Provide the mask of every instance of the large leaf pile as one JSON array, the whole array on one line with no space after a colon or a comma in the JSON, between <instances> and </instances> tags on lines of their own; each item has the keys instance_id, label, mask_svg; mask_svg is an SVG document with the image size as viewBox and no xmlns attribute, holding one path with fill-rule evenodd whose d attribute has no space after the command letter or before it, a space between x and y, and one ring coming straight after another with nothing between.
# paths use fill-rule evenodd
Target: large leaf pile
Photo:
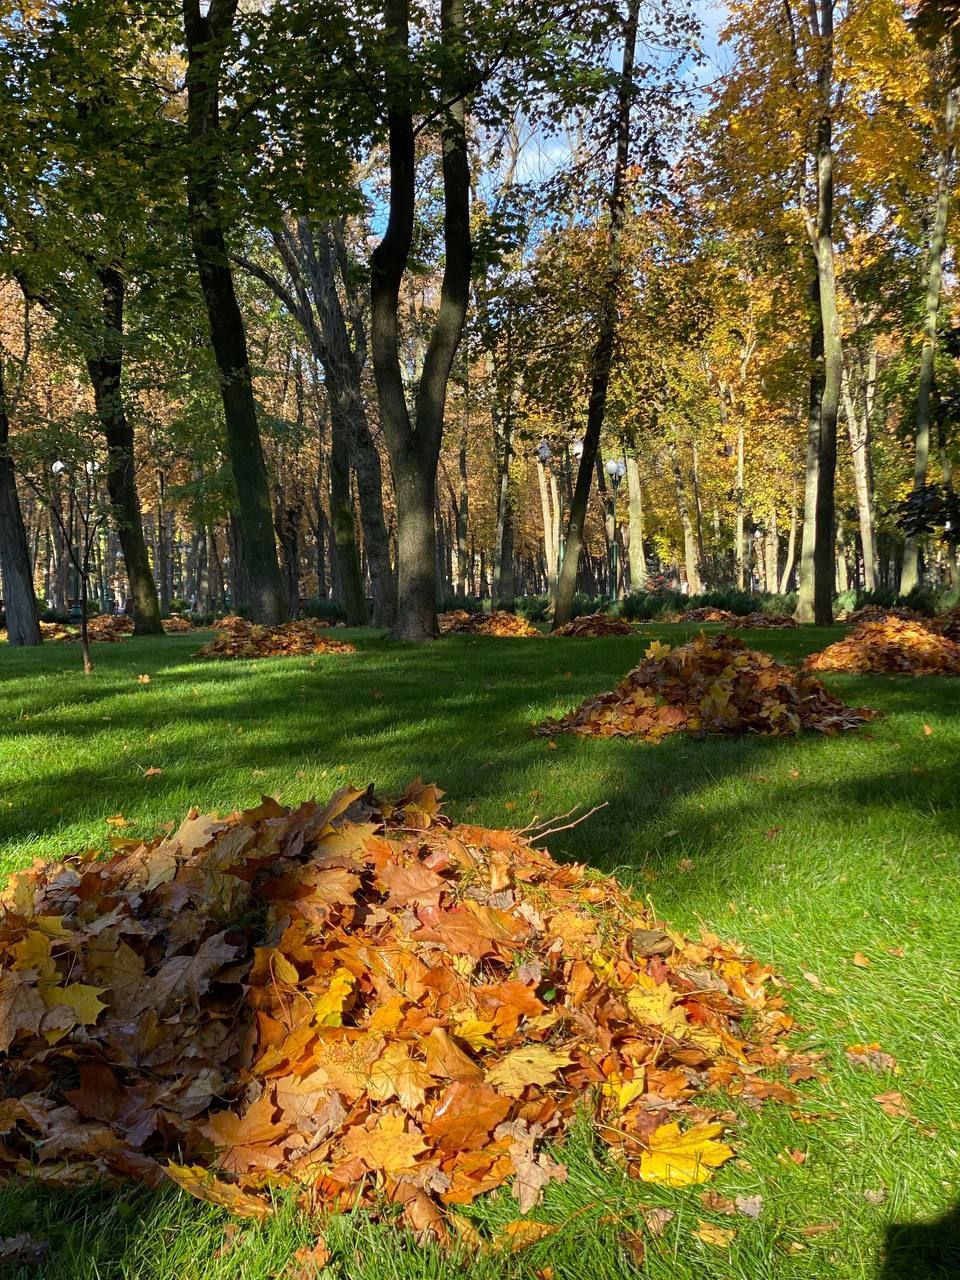
<instances>
[{"instance_id":1,"label":"large leaf pile","mask_svg":"<svg viewBox=\"0 0 960 1280\"><path fill-rule=\"evenodd\" d=\"M767 613L756 611L748 614L735 616L727 625L732 629L790 629L798 627L797 621L791 615Z\"/></svg>"},{"instance_id":2,"label":"large leaf pile","mask_svg":"<svg viewBox=\"0 0 960 1280\"><path fill-rule=\"evenodd\" d=\"M705 606L687 610L679 616L678 621L682 623L730 623L738 616L725 609L709 606Z\"/></svg>"},{"instance_id":3,"label":"large leaf pile","mask_svg":"<svg viewBox=\"0 0 960 1280\"><path fill-rule=\"evenodd\" d=\"M162 623L163 631L168 634L186 633L191 632L195 629L192 623L187 619L177 615L173 615L164 619Z\"/></svg>"},{"instance_id":4,"label":"large leaf pile","mask_svg":"<svg viewBox=\"0 0 960 1280\"><path fill-rule=\"evenodd\" d=\"M511 612L494 610L488 614L483 612L471 613L461 610L457 610L437 615L438 627L441 634L467 634L502 637L517 637L522 638L539 637L543 634L526 619Z\"/></svg>"},{"instance_id":5,"label":"large leaf pile","mask_svg":"<svg viewBox=\"0 0 960 1280\"><path fill-rule=\"evenodd\" d=\"M578 1106L593 1106L604 1138L639 1178L678 1185L704 1181L732 1152L719 1136L733 1118L702 1099L705 1090L796 1102L782 1074L812 1075L809 1057L791 1056L779 1037L790 1027L772 971L707 931L693 941L661 924L617 882L575 865L559 865L521 833L452 825L439 813L437 790L417 782L394 806L354 790L291 810L271 800L222 820L192 812L175 833L149 844L117 839L107 861L94 852L14 875L0 900L0 1169L66 1186L103 1176L175 1183L245 1216L266 1217L272 1188L294 1187L308 1210L400 1205L414 1230L445 1236L444 1213L506 1183L525 1212L565 1169L544 1147L561 1139Z\"/></svg>"},{"instance_id":6,"label":"large leaf pile","mask_svg":"<svg viewBox=\"0 0 960 1280\"><path fill-rule=\"evenodd\" d=\"M937 674L953 675L960 674L960 644L940 632L934 622L887 615L880 619L862 623L843 639L808 657L804 665L808 670L859 673L892 673L918 675Z\"/></svg>"},{"instance_id":7,"label":"large leaf pile","mask_svg":"<svg viewBox=\"0 0 960 1280\"><path fill-rule=\"evenodd\" d=\"M837 615L836 621L848 625L854 626L864 622L882 620L888 617L893 617L908 620L925 621L924 615L914 610L895 607L887 607L875 605L864 605L854 610L843 612Z\"/></svg>"},{"instance_id":8,"label":"large leaf pile","mask_svg":"<svg viewBox=\"0 0 960 1280\"><path fill-rule=\"evenodd\" d=\"M606 614L590 614L578 617L560 627L551 634L555 636L568 637L600 638L612 636L634 635L634 627L627 619Z\"/></svg>"},{"instance_id":9,"label":"large leaf pile","mask_svg":"<svg viewBox=\"0 0 960 1280\"><path fill-rule=\"evenodd\" d=\"M207 658L256 658L297 656L328 653L356 653L355 646L329 637L327 624L311 619L290 622L274 626L256 625L242 618L232 616L215 623L216 634L213 639L199 649L195 656Z\"/></svg>"},{"instance_id":10,"label":"large leaf pile","mask_svg":"<svg viewBox=\"0 0 960 1280\"><path fill-rule=\"evenodd\" d=\"M960 606L956 606L936 619L936 627L940 633L956 643L960 644Z\"/></svg>"},{"instance_id":11,"label":"large leaf pile","mask_svg":"<svg viewBox=\"0 0 960 1280\"><path fill-rule=\"evenodd\" d=\"M754 734L791 735L807 728L829 734L859 727L874 714L866 709L850 709L808 674L777 663L771 656L747 648L737 636L703 634L691 642L674 648L656 641L648 647L645 659L612 691L592 696L561 718L548 720L537 727L537 733L550 736L566 732L587 736L637 736L654 743L680 730L707 734Z\"/></svg>"},{"instance_id":12,"label":"large leaf pile","mask_svg":"<svg viewBox=\"0 0 960 1280\"><path fill-rule=\"evenodd\" d=\"M89 618L87 622L88 639L92 642L120 642L129 639L133 632L134 626L133 618L124 615L99 614ZM66 641L79 642L81 638L79 626L63 637Z\"/></svg>"}]
</instances>

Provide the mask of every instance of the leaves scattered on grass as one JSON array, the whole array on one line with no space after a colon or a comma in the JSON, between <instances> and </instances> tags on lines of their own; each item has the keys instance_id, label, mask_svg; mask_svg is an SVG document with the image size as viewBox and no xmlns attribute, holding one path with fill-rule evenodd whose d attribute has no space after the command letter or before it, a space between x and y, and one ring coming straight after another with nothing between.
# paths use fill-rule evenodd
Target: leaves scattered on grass
<instances>
[{"instance_id":1,"label":"leaves scattered on grass","mask_svg":"<svg viewBox=\"0 0 960 1280\"><path fill-rule=\"evenodd\" d=\"M254 1219L269 1215L271 1188L294 1187L308 1212L396 1206L417 1236L449 1239L448 1212L507 1182L522 1214L567 1170L545 1147L562 1139L578 1107L593 1105L601 1136L635 1177L676 1186L703 1182L734 1153L722 1136L731 1115L718 1113L704 1095L722 1088L756 1105L771 1097L795 1108L800 1100L781 1077L813 1059L790 1051L781 1037L791 1027L772 971L706 930L694 941L666 927L616 881L576 865L559 865L521 833L450 824L440 813L437 789L416 782L395 805L351 789L292 810L266 798L257 808L222 819L191 812L173 835L146 843L116 838L108 860L92 852L15 875L0 899L0 1167L64 1186L103 1176L175 1182L192 1194Z\"/></svg>"},{"instance_id":2,"label":"leaves scattered on grass","mask_svg":"<svg viewBox=\"0 0 960 1280\"><path fill-rule=\"evenodd\" d=\"M562 637L603 638L613 636L622 636L635 634L634 627L627 619L602 613L579 616L550 634Z\"/></svg>"},{"instance_id":3,"label":"leaves scattered on grass","mask_svg":"<svg viewBox=\"0 0 960 1280\"><path fill-rule=\"evenodd\" d=\"M845 1051L847 1058L851 1065L880 1073L888 1072L895 1075L900 1074L900 1068L896 1058L882 1050L880 1044L876 1042L860 1043L848 1046Z\"/></svg>"},{"instance_id":4,"label":"leaves scattered on grass","mask_svg":"<svg viewBox=\"0 0 960 1280\"><path fill-rule=\"evenodd\" d=\"M562 718L548 720L536 728L538 734L551 735L567 732L589 736L637 736L652 743L679 731L707 734L757 734L790 735L809 728L829 735L858 727L875 714L867 709L850 709L808 674L777 663L769 655L748 649L737 636L700 636L691 642L674 648L656 641L649 646L646 658L612 691L590 697Z\"/></svg>"},{"instance_id":5,"label":"leaves scattered on grass","mask_svg":"<svg viewBox=\"0 0 960 1280\"><path fill-rule=\"evenodd\" d=\"M239 617L231 616L215 623L216 636L196 652L196 657L236 659L298 656L329 653L356 653L356 648L352 644L334 639L326 633L329 629L328 624L311 619L289 622L274 626L259 626Z\"/></svg>"},{"instance_id":6,"label":"leaves scattered on grass","mask_svg":"<svg viewBox=\"0 0 960 1280\"><path fill-rule=\"evenodd\" d=\"M880 619L863 622L849 635L807 658L803 666L808 670L859 673L883 673L921 675L960 675L960 644L938 631L936 622L887 614Z\"/></svg>"},{"instance_id":7,"label":"leaves scattered on grass","mask_svg":"<svg viewBox=\"0 0 960 1280\"><path fill-rule=\"evenodd\" d=\"M469 613L463 610L456 610L439 614L437 618L438 627L441 635L454 634L468 634L486 636L528 638L541 637L542 633L525 618L507 611L500 611Z\"/></svg>"}]
</instances>

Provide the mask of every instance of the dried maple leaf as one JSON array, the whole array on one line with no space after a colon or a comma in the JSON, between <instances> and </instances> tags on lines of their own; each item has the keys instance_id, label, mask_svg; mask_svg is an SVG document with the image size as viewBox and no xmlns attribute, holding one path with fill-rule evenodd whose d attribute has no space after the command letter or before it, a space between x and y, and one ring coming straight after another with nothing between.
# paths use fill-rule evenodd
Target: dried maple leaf
<instances>
[{"instance_id":1,"label":"dried maple leaf","mask_svg":"<svg viewBox=\"0 0 960 1280\"><path fill-rule=\"evenodd\" d=\"M877 1102L888 1116L897 1118L910 1116L909 1108L902 1094L894 1089L874 1096L873 1100Z\"/></svg>"},{"instance_id":2,"label":"dried maple leaf","mask_svg":"<svg viewBox=\"0 0 960 1280\"><path fill-rule=\"evenodd\" d=\"M692 1234L705 1243L719 1247L729 1247L736 1235L736 1230L732 1228L725 1228L712 1224L705 1220L699 1219L697 1228Z\"/></svg>"},{"instance_id":3,"label":"dried maple leaf","mask_svg":"<svg viewBox=\"0 0 960 1280\"><path fill-rule=\"evenodd\" d=\"M409 1126L403 1114L386 1112L370 1127L354 1126L348 1130L343 1144L349 1153L361 1160L368 1169L391 1174L401 1174L413 1170L416 1166L416 1158L428 1149L423 1134L414 1126Z\"/></svg>"},{"instance_id":4,"label":"dried maple leaf","mask_svg":"<svg viewBox=\"0 0 960 1280\"><path fill-rule=\"evenodd\" d=\"M164 1173L181 1188L197 1198L219 1206L238 1216L264 1221L270 1216L272 1210L269 1204L259 1197L244 1191L236 1185L217 1179L205 1168L194 1166L182 1166L170 1163L164 1167Z\"/></svg>"},{"instance_id":5,"label":"dried maple leaf","mask_svg":"<svg viewBox=\"0 0 960 1280\"><path fill-rule=\"evenodd\" d=\"M555 1051L544 1045L531 1044L512 1051L486 1074L486 1083L509 1097L518 1097L528 1085L546 1085L552 1082L562 1068L569 1066L572 1060L568 1053Z\"/></svg>"},{"instance_id":6,"label":"dried maple leaf","mask_svg":"<svg viewBox=\"0 0 960 1280\"><path fill-rule=\"evenodd\" d=\"M845 1051L848 1061L853 1065L880 1073L887 1072L894 1074L899 1074L900 1068L896 1059L891 1055L883 1051L877 1041L866 1044L856 1044L848 1046Z\"/></svg>"}]
</instances>

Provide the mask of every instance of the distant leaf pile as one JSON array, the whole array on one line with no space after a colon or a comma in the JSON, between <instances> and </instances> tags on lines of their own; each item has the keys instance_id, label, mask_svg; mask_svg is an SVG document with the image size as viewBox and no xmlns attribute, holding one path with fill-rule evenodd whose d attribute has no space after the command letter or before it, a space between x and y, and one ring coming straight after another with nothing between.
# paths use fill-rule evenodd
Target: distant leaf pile
<instances>
[{"instance_id":1,"label":"distant leaf pile","mask_svg":"<svg viewBox=\"0 0 960 1280\"><path fill-rule=\"evenodd\" d=\"M914 620L925 621L924 615L909 609L871 605L864 605L854 610L838 614L836 620L847 625L856 625L863 622L881 620L887 617L893 617L908 620Z\"/></svg>"},{"instance_id":2,"label":"distant leaf pile","mask_svg":"<svg viewBox=\"0 0 960 1280\"><path fill-rule=\"evenodd\" d=\"M777 663L769 655L749 649L737 636L705 634L677 648L655 641L648 647L646 657L613 691L592 696L560 719L551 719L538 726L536 732L547 736L568 732L586 736L637 736L652 743L679 731L707 734L751 734L792 735L809 728L829 735L859 727L874 714L867 709L851 710L808 674Z\"/></svg>"},{"instance_id":3,"label":"distant leaf pile","mask_svg":"<svg viewBox=\"0 0 960 1280\"><path fill-rule=\"evenodd\" d=\"M133 618L123 615L100 614L89 618L87 622L87 631L90 642L120 642L129 639L133 632L134 626ZM68 635L63 637L66 641L79 642L81 638L79 626L70 631Z\"/></svg>"},{"instance_id":4,"label":"distant leaf pile","mask_svg":"<svg viewBox=\"0 0 960 1280\"><path fill-rule=\"evenodd\" d=\"M612 636L634 635L634 627L627 619L606 614L591 614L578 617L565 624L552 633L554 636L602 638Z\"/></svg>"},{"instance_id":5,"label":"distant leaf pile","mask_svg":"<svg viewBox=\"0 0 960 1280\"><path fill-rule=\"evenodd\" d=\"M737 615L727 625L732 629L790 629L798 627L797 620L786 614L770 614L757 611L744 615Z\"/></svg>"},{"instance_id":6,"label":"distant leaf pile","mask_svg":"<svg viewBox=\"0 0 960 1280\"><path fill-rule=\"evenodd\" d=\"M445 1239L456 1208L507 1182L523 1213L536 1204L546 1183L567 1173L543 1148L561 1138L578 1106L594 1105L603 1137L639 1178L678 1186L705 1181L733 1152L719 1137L733 1118L699 1099L702 1092L722 1087L757 1104L767 1098L798 1104L788 1079L814 1075L812 1055L791 1055L780 1037L790 1026L772 971L707 931L695 942L664 926L612 879L554 860L519 833L451 825L439 812L439 791L416 782L394 806L352 789L290 810L271 800L222 820L192 812L173 835L146 844L116 838L108 861L91 851L60 864L39 864L11 879L0 901L0 1169L68 1187L101 1176L175 1182L194 1195L256 1219L268 1216L271 1188L295 1187L308 1211L398 1205L416 1233Z\"/></svg>"},{"instance_id":7,"label":"distant leaf pile","mask_svg":"<svg viewBox=\"0 0 960 1280\"><path fill-rule=\"evenodd\" d=\"M843 639L808 657L804 665L808 670L859 673L883 673L921 675L933 674L960 675L960 644L939 631L936 622L887 615L880 619L863 622Z\"/></svg>"},{"instance_id":8,"label":"distant leaf pile","mask_svg":"<svg viewBox=\"0 0 960 1280\"><path fill-rule=\"evenodd\" d=\"M936 619L936 625L939 632L953 642L960 644L960 606L956 606Z\"/></svg>"},{"instance_id":9,"label":"distant leaf pile","mask_svg":"<svg viewBox=\"0 0 960 1280\"><path fill-rule=\"evenodd\" d=\"M438 627L441 634L468 634L503 637L540 637L542 633L523 617L506 611L493 611L489 614L481 612L471 614L461 609L438 615Z\"/></svg>"},{"instance_id":10,"label":"distant leaf pile","mask_svg":"<svg viewBox=\"0 0 960 1280\"><path fill-rule=\"evenodd\" d=\"M285 623L275 626L259 626L239 617L232 616L215 623L217 634L197 651L194 656L208 658L257 658L298 656L329 653L356 653L355 645L330 638L327 624L311 619Z\"/></svg>"},{"instance_id":11,"label":"distant leaf pile","mask_svg":"<svg viewBox=\"0 0 960 1280\"><path fill-rule=\"evenodd\" d=\"M162 624L164 633L171 634L192 632L195 628L189 620L179 616L174 615L163 620Z\"/></svg>"},{"instance_id":12,"label":"distant leaf pile","mask_svg":"<svg viewBox=\"0 0 960 1280\"><path fill-rule=\"evenodd\" d=\"M688 610L679 616L678 621L682 623L731 623L738 616L727 610L710 606L705 606Z\"/></svg>"}]
</instances>

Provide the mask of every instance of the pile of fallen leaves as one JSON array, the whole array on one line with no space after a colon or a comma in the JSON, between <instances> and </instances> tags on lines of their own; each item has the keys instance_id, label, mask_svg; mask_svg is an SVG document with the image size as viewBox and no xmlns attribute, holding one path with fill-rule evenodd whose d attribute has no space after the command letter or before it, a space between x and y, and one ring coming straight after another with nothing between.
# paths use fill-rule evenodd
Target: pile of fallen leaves
<instances>
[{"instance_id":1,"label":"pile of fallen leaves","mask_svg":"<svg viewBox=\"0 0 960 1280\"><path fill-rule=\"evenodd\" d=\"M123 642L132 635L134 628L133 618L123 615L98 614L89 618L86 624L89 642ZM64 639L79 642L81 637L78 626Z\"/></svg>"},{"instance_id":2,"label":"pile of fallen leaves","mask_svg":"<svg viewBox=\"0 0 960 1280\"><path fill-rule=\"evenodd\" d=\"M796 619L789 615L781 614L757 612L736 616L727 624L730 629L787 629L799 627Z\"/></svg>"},{"instance_id":3,"label":"pile of fallen leaves","mask_svg":"<svg viewBox=\"0 0 960 1280\"><path fill-rule=\"evenodd\" d=\"M678 620L683 623L729 623L735 621L737 615L727 610L710 606L706 606L688 610L681 614Z\"/></svg>"},{"instance_id":4,"label":"pile of fallen leaves","mask_svg":"<svg viewBox=\"0 0 960 1280\"><path fill-rule=\"evenodd\" d=\"M267 1217L273 1188L294 1188L307 1211L402 1206L404 1221L422 1237L470 1229L455 1211L485 1191L508 1183L522 1213L535 1206L547 1182L565 1179L566 1169L544 1149L563 1137L577 1108L593 1106L601 1135L632 1175L677 1187L704 1181L734 1153L721 1136L735 1118L704 1099L720 1087L757 1105L767 1097L797 1106L791 1083L816 1074L814 1055L791 1055L780 1036L791 1027L772 971L706 930L694 941L663 925L615 881L576 865L559 865L526 834L450 824L439 812L439 791L417 782L393 805L353 789L291 810L271 800L221 820L192 811L176 832L149 843L116 838L106 861L95 851L14 875L0 898L0 1170L70 1187L95 1177L131 1177L157 1186L170 1178L190 1193L246 1216Z\"/></svg>"},{"instance_id":5,"label":"pile of fallen leaves","mask_svg":"<svg viewBox=\"0 0 960 1280\"><path fill-rule=\"evenodd\" d=\"M868 709L850 709L807 673L777 663L769 655L749 649L737 636L703 634L688 644L676 647L654 641L647 649L645 659L612 691L592 696L558 720L553 718L538 726L535 732L548 736L568 732L586 736L637 736L654 743L673 733L790 735L808 729L830 734L857 728L874 715Z\"/></svg>"},{"instance_id":6,"label":"pile of fallen leaves","mask_svg":"<svg viewBox=\"0 0 960 1280\"><path fill-rule=\"evenodd\" d=\"M565 624L552 633L554 636L600 638L612 636L634 635L634 628L627 619L606 614L598 613L580 616Z\"/></svg>"},{"instance_id":7,"label":"pile of fallen leaves","mask_svg":"<svg viewBox=\"0 0 960 1280\"><path fill-rule=\"evenodd\" d=\"M503 637L539 637L542 633L525 618L507 611L500 611L469 613L462 610L457 610L437 615L438 627L441 635L454 634L467 634Z\"/></svg>"},{"instance_id":8,"label":"pile of fallen leaves","mask_svg":"<svg viewBox=\"0 0 960 1280\"><path fill-rule=\"evenodd\" d=\"M290 622L272 626L261 626L232 615L215 623L217 634L197 651L194 656L208 658L255 658L297 656L331 653L356 653L355 646L323 634L330 629L327 624L311 619Z\"/></svg>"},{"instance_id":9,"label":"pile of fallen leaves","mask_svg":"<svg viewBox=\"0 0 960 1280\"><path fill-rule=\"evenodd\" d=\"M168 634L184 633L191 632L195 629L192 623L187 619L177 615L173 615L162 620L163 631Z\"/></svg>"},{"instance_id":10,"label":"pile of fallen leaves","mask_svg":"<svg viewBox=\"0 0 960 1280\"><path fill-rule=\"evenodd\" d=\"M864 622L844 638L809 656L803 665L809 670L860 673L893 673L917 675L935 674L960 675L960 644L940 632L931 620L901 618L888 614L882 618Z\"/></svg>"},{"instance_id":11,"label":"pile of fallen leaves","mask_svg":"<svg viewBox=\"0 0 960 1280\"><path fill-rule=\"evenodd\" d=\"M940 633L956 643L960 644L960 605L935 618L936 628Z\"/></svg>"},{"instance_id":12,"label":"pile of fallen leaves","mask_svg":"<svg viewBox=\"0 0 960 1280\"><path fill-rule=\"evenodd\" d=\"M875 605L866 605L851 611L843 612L837 615L836 621L847 625L856 625L862 622L880 620L889 617L911 620L927 621L924 616L916 611L908 609L895 607L886 607Z\"/></svg>"},{"instance_id":13,"label":"pile of fallen leaves","mask_svg":"<svg viewBox=\"0 0 960 1280\"><path fill-rule=\"evenodd\" d=\"M58 622L39 621L39 625L42 641L47 642L57 642L77 638L77 633ZM0 633L0 640L7 641L7 632L4 628Z\"/></svg>"}]
</instances>

